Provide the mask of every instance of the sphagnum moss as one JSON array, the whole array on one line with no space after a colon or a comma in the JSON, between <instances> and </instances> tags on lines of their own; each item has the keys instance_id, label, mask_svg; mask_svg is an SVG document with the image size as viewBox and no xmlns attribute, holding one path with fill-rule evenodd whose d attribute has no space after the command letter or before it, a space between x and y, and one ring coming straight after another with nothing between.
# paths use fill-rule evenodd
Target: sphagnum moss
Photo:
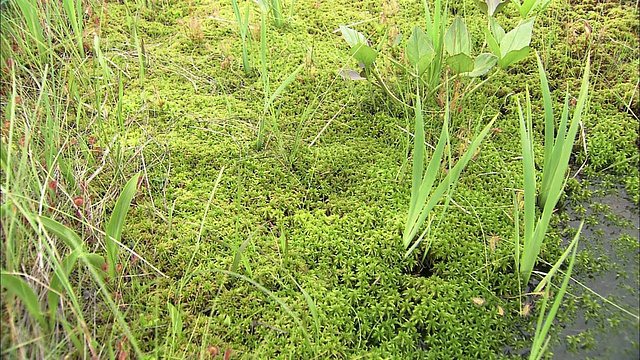
<instances>
[{"instance_id":1,"label":"sphagnum moss","mask_svg":"<svg viewBox=\"0 0 640 360\"><path fill-rule=\"evenodd\" d=\"M294 163L285 161L268 135L264 152L252 151L263 96L259 77L246 77L242 69L242 50L234 28L231 4L173 1L153 2L139 12L138 35L143 39L147 66L144 84L137 80L139 61L126 19L126 4L108 3L101 9L101 51L126 75L123 108L126 122L142 129L136 137L149 136L156 147L145 152L151 197L138 198L122 236L172 279L156 279L131 258L130 279L121 294L129 305L128 319L140 322L140 346L151 355L184 357L214 349L232 349L237 358L304 357L312 352L303 345L303 334L279 306L247 283L203 273L178 294L178 284L194 251L204 205L220 168L226 169L208 213L195 263L198 270L230 269L236 248L255 232L243 253L255 279L283 300L310 330L313 321L303 295L288 276L292 275L317 304L321 332L314 341L320 358L494 358L515 356L507 350L526 347L525 338L512 338L514 323L530 324L530 318L520 320L517 278L513 276L511 190L522 184L515 106L507 99L512 92L522 93L528 83L536 100L533 57L497 77L467 99L453 123L452 149L462 145L477 125L467 119L501 113L494 130L462 175L451 205L429 252L402 260L401 231L409 195L409 171L401 166L406 160L406 121L398 108L386 103L382 92L363 84L345 84L336 74L349 56L339 37L331 32L341 25L365 21L359 29L378 41L385 35L379 15L408 35L413 26L423 22L420 4L401 2L366 2L344 7L331 2L297 5L293 21L284 29L268 25L270 80L280 84L307 56L309 69L301 72L282 98L278 125L286 142L291 140L307 101L319 96L318 109L301 129L302 148ZM635 153L636 130L633 116L620 105L638 103L631 81L612 87L622 73L637 80L635 45L633 10L618 4L596 4L593 9L564 2L552 5L537 21L532 46L540 51L549 74L554 100L564 91L563 85L580 76L584 53L590 45L595 55L594 68L602 82L594 84L592 117L584 119L589 155L576 151L575 167L588 160L587 174L604 169L616 176L623 175L637 198L637 160L621 162ZM177 304L181 298L184 336L174 345L167 341L168 303ZM482 28L486 20L470 5L453 1L451 9L464 16L470 29ZM202 18L202 41L193 41L177 21L192 18ZM439 117L426 115L426 142L434 142L440 128ZM542 256L550 262L560 255L553 238ZM253 45L259 44L258 18L251 17ZM513 28L512 12L499 16L500 24ZM620 129L619 140L612 145L606 141L612 128ZM106 327L98 329L106 343L114 339ZM580 19L588 19L593 33L588 37ZM626 32L600 26L613 20ZM312 147L307 146L336 115ZM284 232L287 249L286 259L281 245ZM576 183L572 193L585 191ZM246 276L248 270L242 266L237 270Z\"/></svg>"}]
</instances>

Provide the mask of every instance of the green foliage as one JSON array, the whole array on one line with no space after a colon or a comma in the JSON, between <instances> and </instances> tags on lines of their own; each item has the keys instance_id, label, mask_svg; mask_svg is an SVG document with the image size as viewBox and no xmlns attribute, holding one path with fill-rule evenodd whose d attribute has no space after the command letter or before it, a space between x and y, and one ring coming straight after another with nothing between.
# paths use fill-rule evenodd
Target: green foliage
<instances>
[{"instance_id":1,"label":"green foliage","mask_svg":"<svg viewBox=\"0 0 640 360\"><path fill-rule=\"evenodd\" d=\"M368 71L373 64L378 54L378 52L370 47L368 39L361 33L345 26L341 26L340 30L345 40L351 49L351 55L362 64L367 71Z\"/></svg>"},{"instance_id":2,"label":"green foliage","mask_svg":"<svg viewBox=\"0 0 640 360\"><path fill-rule=\"evenodd\" d=\"M434 217L430 216L431 212L445 195L447 205L461 173L476 152L484 138L489 132L497 117L493 118L473 140L455 165L451 167L445 177L437 185L438 173L440 168L445 145L450 144L449 133L449 125L451 118L448 98L445 109L444 120L439 140L425 172L424 167L426 158L423 110L419 90L416 97L415 120L415 135L413 157L412 191L408 217L403 234L403 244L406 251L405 257L411 254L426 236L428 241L427 250L430 246L429 234ZM417 240L413 239L428 218L429 217L426 228ZM441 213L446 212L446 204Z\"/></svg>"},{"instance_id":3,"label":"green foliage","mask_svg":"<svg viewBox=\"0 0 640 360\"><path fill-rule=\"evenodd\" d=\"M244 12L244 17L239 7L237 0L231 0L236 21L241 38L243 66L244 70L246 76L250 76L251 72L251 66L249 58L250 35L249 30L249 24L250 2L247 2Z\"/></svg>"},{"instance_id":4,"label":"green foliage","mask_svg":"<svg viewBox=\"0 0 640 360\"><path fill-rule=\"evenodd\" d=\"M536 290L540 292L539 288L544 288L544 293L534 336L529 359L542 359L551 339L547 336L554 321L568 287L574 265L576 262L577 247L584 220L580 225L574 238L561 257L540 284ZM546 312L548 303L550 296L551 281L555 272L557 271L568 255L571 250L573 250L570 260L561 285L552 305L547 314Z\"/></svg>"},{"instance_id":5,"label":"green foliage","mask_svg":"<svg viewBox=\"0 0 640 360\"><path fill-rule=\"evenodd\" d=\"M515 63L524 59L528 55L530 48L529 48L535 18L532 18L520 23L513 29L507 33L495 19L490 18L489 22L489 26L485 31L486 40L488 45L491 50L498 58L498 66L504 69Z\"/></svg>"},{"instance_id":6,"label":"green foliage","mask_svg":"<svg viewBox=\"0 0 640 360\"><path fill-rule=\"evenodd\" d=\"M2 176L2 273L18 276L34 291L48 333L18 296L3 288L2 356L19 358L74 357L208 358L227 349L233 351L232 358L384 358L485 359L500 357L504 348L529 348L530 340L512 331L520 320L517 295L520 283L510 261L513 254L510 190L522 182L517 122L507 121L513 109L504 103L506 94L522 91L531 80L527 61L513 71L492 71L499 57L482 42L485 17L475 17L462 2L431 2L423 10L402 5L394 15L394 1L296 5L296 18L283 16L290 26L272 33L274 14L268 9L263 20L242 11L240 17L247 25L248 60L260 61L260 79L244 73L239 34L231 2L143 1L113 2L83 11L79 19L88 56L80 55L78 31L67 14L76 3L36 2L48 62L39 63L40 52L18 7L4 1L2 28L0 102L5 105L0 154ZM623 55L609 49L635 48L628 27L598 27L629 9L607 3L588 13L560 2L552 4L551 16L535 18L541 32L526 46L547 46L544 54L551 89L576 76L585 35L559 25L587 18L594 30L616 40L598 45L598 86L594 87L591 116L584 118L589 150L587 171L610 171L627 176L634 171L635 127L627 107L634 109L634 81L605 83L611 74L630 74L629 49ZM435 102L449 96L448 134L430 196L490 119L478 127L480 113L503 114L457 180L444 193L414 237L430 227L426 256L403 256L403 229L410 192L410 133L414 132L415 82L419 81L425 143L437 144L444 120ZM376 54L368 70L355 73L411 106L388 104L365 86L339 86L334 69L345 61L329 26L348 23L374 42L360 41ZM122 271L107 284L103 232L116 198L133 172L140 172L141 186L121 240L146 258L115 248ZM184 40L178 20L188 17L200 22L203 35L198 47ZM82 239L82 253L57 233L42 223L55 220ZM210 269L228 269L254 281L286 304L302 324L301 328L276 300L246 280ZM447 34L473 45L469 53L445 48ZM541 138L533 104L534 152L542 158ZM263 148L255 152L257 122L262 121ZM605 300L584 301L590 312L602 310ZM549 242L540 257L547 260L559 251ZM157 276L145 258L171 276ZM249 46L260 37L260 55ZM605 268L605 256L592 267ZM139 346L141 356L124 337ZM381 12L382 23L370 17ZM395 28L409 36L396 36ZM610 141L612 131L621 135Z\"/></svg>"},{"instance_id":7,"label":"green foliage","mask_svg":"<svg viewBox=\"0 0 640 360\"><path fill-rule=\"evenodd\" d=\"M566 130L568 118L568 92L565 99L565 103L556 139L553 145L546 144L547 148L553 147L550 158L546 158L543 170L543 182L540 191L540 205L543 209L540 218L536 218L536 187L533 144L533 134L531 102L528 91L526 93L526 117L523 112L518 98L518 112L520 119L520 128L523 157L524 185L524 235L522 255L519 269L525 284L527 284L546 235L550 220L565 185L569 159L578 127L587 98L589 83L590 60L587 60L583 77L582 86L573 119L568 131ZM549 90L546 86L546 78L541 67L540 76L543 87L544 100L549 98ZM545 124L552 129L547 128L546 134L554 134L553 122L547 117ZM550 102L545 100L545 113L553 119Z\"/></svg>"},{"instance_id":8,"label":"green foliage","mask_svg":"<svg viewBox=\"0 0 640 360\"><path fill-rule=\"evenodd\" d=\"M436 54L433 44L430 39L419 26L415 26L409 39L406 48L407 57L411 66L416 69L416 72L420 77L429 67Z\"/></svg>"},{"instance_id":9,"label":"green foliage","mask_svg":"<svg viewBox=\"0 0 640 360\"><path fill-rule=\"evenodd\" d=\"M21 300L25 305L29 314L37 321L44 330L46 332L50 331L49 327L42 314L37 295L35 293L23 279L13 274L3 273L0 276L2 287L8 291L8 292Z\"/></svg>"},{"instance_id":10,"label":"green foliage","mask_svg":"<svg viewBox=\"0 0 640 360\"><path fill-rule=\"evenodd\" d=\"M433 16L428 3L424 1L426 24L426 32L416 25L405 46L405 50L409 64L408 69L426 85L426 95L434 95L436 90L442 86L443 72L447 67L455 74L462 75L474 78L485 75L497 64L502 70L522 60L528 55L533 29L534 17L522 22L507 34L493 17L489 17L489 24L485 32L486 39L492 53L482 53L474 58L472 54L473 39L462 17L455 17L451 24L446 28L448 4L437 0L434 5ZM339 29L350 48L352 55L365 70L361 73L351 70L341 71L342 76L353 80L376 79L380 87L397 102L402 103L388 88L373 66L381 52L374 49L364 34L342 25ZM491 3L490 8L495 10L498 3Z\"/></svg>"},{"instance_id":11,"label":"green foliage","mask_svg":"<svg viewBox=\"0 0 640 360\"><path fill-rule=\"evenodd\" d=\"M110 278L114 279L116 275L116 266L118 259L118 252L120 244L124 222L132 200L135 194L139 182L140 174L136 174L128 181L119 197L105 230L106 234L105 242L105 246L107 254L108 268L108 273Z\"/></svg>"},{"instance_id":12,"label":"green foliage","mask_svg":"<svg viewBox=\"0 0 640 360\"><path fill-rule=\"evenodd\" d=\"M513 0L514 5L519 12L522 19L529 17L533 12L540 12L544 10L550 2L550 0L525 0L521 2L520 0Z\"/></svg>"}]
</instances>

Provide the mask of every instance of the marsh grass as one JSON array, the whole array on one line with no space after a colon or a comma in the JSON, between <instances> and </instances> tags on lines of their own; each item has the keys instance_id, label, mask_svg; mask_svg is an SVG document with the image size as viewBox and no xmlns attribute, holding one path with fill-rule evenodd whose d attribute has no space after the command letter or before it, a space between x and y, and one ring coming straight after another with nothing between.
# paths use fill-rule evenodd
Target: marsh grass
<instances>
[{"instance_id":1,"label":"marsh grass","mask_svg":"<svg viewBox=\"0 0 640 360\"><path fill-rule=\"evenodd\" d=\"M556 132L550 93L542 63L538 57L539 75L541 80L545 112L545 155L541 186L539 190L539 203L542 208L542 213L538 219L536 212L536 181L534 161L533 142L532 110L530 96L528 90L525 94L525 114L518 98L517 102L520 125L521 140L523 151L524 193L524 229L523 248L520 255L515 258L520 261L517 265L525 285L529 282L530 276L545 238L553 212L565 186L569 160L584 108L587 100L589 84L590 62L588 57L584 70L581 88L574 112L572 121L568 125L569 111L569 92L566 93L563 110L555 137Z\"/></svg>"},{"instance_id":2,"label":"marsh grass","mask_svg":"<svg viewBox=\"0 0 640 360\"><path fill-rule=\"evenodd\" d=\"M482 141L489 132L497 118L497 115L476 135L456 164L452 165L449 125L451 121L451 114L449 98L447 94L443 125L438 142L425 170L426 155L423 108L420 91L418 89L416 98L415 117L415 133L413 153L412 187L408 218L403 233L403 244L406 251L405 257L409 256L422 242L426 237L427 241L427 252L430 246L431 238L430 234L432 222L436 219L432 211L441 200L445 197L445 205L442 209L440 216L440 221L444 215L459 177L468 163L475 155ZM439 175L445 147L449 150L448 157L448 173L440 180ZM418 232L426 221L426 227L417 239L414 239Z\"/></svg>"},{"instance_id":3,"label":"marsh grass","mask_svg":"<svg viewBox=\"0 0 640 360\"><path fill-rule=\"evenodd\" d=\"M241 44L242 48L242 57L244 72L247 77L251 75L251 63L249 57L249 52L251 37L249 30L249 22L250 6L250 2L246 1L246 7L245 5L244 16L240 8L237 0L231 0L232 5L238 28L240 35Z\"/></svg>"},{"instance_id":4,"label":"marsh grass","mask_svg":"<svg viewBox=\"0 0 640 360\"><path fill-rule=\"evenodd\" d=\"M268 49L267 38L266 9L263 8L261 12L260 33L260 53L261 77L263 88L263 103L262 116L258 125L256 145L257 151L262 150L265 142L264 137L266 119L269 115L272 120L272 130L278 141L278 145L279 149L284 150L280 132L278 128L278 112L274 104L276 100L283 92L296 78L299 73L305 68L305 63L301 64L288 76L280 84L273 93L271 92L267 57Z\"/></svg>"},{"instance_id":5,"label":"marsh grass","mask_svg":"<svg viewBox=\"0 0 640 360\"><path fill-rule=\"evenodd\" d=\"M123 335L138 358L142 356L136 337L125 319L128 315L122 311L123 274L122 257L118 255L120 248L151 266L144 258L121 242L127 209L135 196L140 175L135 175L127 184L123 193L117 196L122 180L130 169L123 168L128 151L121 145L119 133L127 132L120 109L117 130L111 129L104 119L107 104L123 96L122 74L118 74L119 84L114 85L115 75L106 56L102 53L99 34L85 38L81 1L58 2L15 1L3 5L0 59L7 67L2 74L3 101L7 104L4 110L1 148L2 156L1 210L3 247L2 268L3 309L9 316L2 323L2 357L31 358L74 356L81 358L96 357L105 351L116 354L123 352L113 348L114 340ZM97 318L95 309L87 305L86 296L92 292L100 299L93 305L108 309L105 318L115 319L114 328L97 331L95 324L105 321ZM118 199L107 224L102 220L112 200ZM87 58L85 51L88 43L93 43L93 54ZM102 199L93 199L99 193Z\"/></svg>"},{"instance_id":6,"label":"marsh grass","mask_svg":"<svg viewBox=\"0 0 640 360\"><path fill-rule=\"evenodd\" d=\"M563 254L553 267L537 287L534 293L538 293L542 292L542 298L535 332L530 352L529 359L537 360L543 357L551 339L548 335L568 287L574 265L576 262L576 257L580 235L585 221L582 221L573 239ZM551 293L551 281L553 277L568 256L571 252L571 257L567 266L561 286L556 294L552 305L547 314L547 308Z\"/></svg>"}]
</instances>

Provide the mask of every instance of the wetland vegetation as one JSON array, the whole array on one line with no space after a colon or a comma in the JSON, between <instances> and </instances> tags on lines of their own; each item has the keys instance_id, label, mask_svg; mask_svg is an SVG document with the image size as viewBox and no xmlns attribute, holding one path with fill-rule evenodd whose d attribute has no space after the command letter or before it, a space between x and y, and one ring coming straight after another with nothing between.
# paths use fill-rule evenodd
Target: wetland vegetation
<instances>
[{"instance_id":1,"label":"wetland vegetation","mask_svg":"<svg viewBox=\"0 0 640 360\"><path fill-rule=\"evenodd\" d=\"M560 336L562 328L581 315L604 329L638 329L638 305L581 285L578 276L595 277L605 269L614 269L630 296L638 297L638 241L627 234L601 236L599 246L582 244L580 228L590 230L603 221L628 226L596 198L606 192L625 193L637 218L639 197L639 33L637 1L422 1L404 0L361 1L69 0L55 1L1 0L0 88L1 116L1 350L2 358L238 358L384 358L449 359L551 358L559 343L576 352L597 348L590 331ZM620 346L637 355L638 339L626 339ZM606 189L593 191L596 180ZM623 257L630 265L615 265Z\"/></svg>"}]
</instances>

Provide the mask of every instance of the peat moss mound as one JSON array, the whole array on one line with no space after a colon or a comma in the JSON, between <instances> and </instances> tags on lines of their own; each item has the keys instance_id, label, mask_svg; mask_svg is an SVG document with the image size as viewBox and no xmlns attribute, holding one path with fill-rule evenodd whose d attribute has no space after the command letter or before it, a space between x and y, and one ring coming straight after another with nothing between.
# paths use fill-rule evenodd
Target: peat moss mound
<instances>
[{"instance_id":1,"label":"peat moss mound","mask_svg":"<svg viewBox=\"0 0 640 360\"><path fill-rule=\"evenodd\" d=\"M513 270L513 189L522 188L519 135L516 111L509 96L531 88L536 114L540 113L540 96L533 57L498 75L463 102L454 116L451 150L461 152L477 127L499 112L497 125L460 179L451 205L438 225L432 247L404 259L401 236L410 196L409 137L404 130L411 126L404 112L368 83L347 83L336 74L341 67L354 67L342 39L332 32L341 25L363 21L362 30L376 40L385 35L381 20L408 34L413 25L422 23L421 3L410 1L363 1L346 6L332 2L295 3L294 22L281 29L268 24L268 67L271 86L275 88L302 62L305 68L277 101L277 127L268 117L266 149L255 151L257 123L262 115L263 88L258 72L259 31L256 5L252 5L251 23L253 76L244 75L241 46L230 4L194 0L153 2L139 14L138 31L144 39L148 68L144 81L131 81L126 84L124 110L139 128L128 135L131 145L148 141L143 154L149 160L147 194L132 210L125 236L142 255L166 274L168 279L134 278L123 302L130 304L127 313L145 350L162 357L189 357L213 345L232 350L237 358L386 358L483 359L519 356L532 330L532 317L520 316L534 299L520 298L518 280ZM575 5L564 2L552 5L537 21L533 47L540 51L548 70L555 102L560 103L567 86L576 93L586 52L593 51L595 80L581 138L576 143L573 174L584 162L586 175L605 171L621 178L634 198L638 199L638 97L634 91L638 79L637 22L630 5L611 4ZM125 4L105 4L104 42L114 63L136 74L138 62L119 50L129 48L129 30L117 20L126 16ZM472 3L456 1L449 10L465 17L472 29L481 27L484 21ZM559 232L552 232L540 256L553 263L561 251ZM428 111L427 142L435 142L442 119L436 104ZM176 306L184 327L180 334L173 333L167 302ZM509 10L499 20L508 23L515 15ZM219 270L231 270L247 278L233 277ZM541 151L541 130L537 130L537 151ZM536 129L541 129L542 116L535 116ZM310 308L307 296L316 303ZM261 285L268 293L246 279Z\"/></svg>"}]
</instances>

